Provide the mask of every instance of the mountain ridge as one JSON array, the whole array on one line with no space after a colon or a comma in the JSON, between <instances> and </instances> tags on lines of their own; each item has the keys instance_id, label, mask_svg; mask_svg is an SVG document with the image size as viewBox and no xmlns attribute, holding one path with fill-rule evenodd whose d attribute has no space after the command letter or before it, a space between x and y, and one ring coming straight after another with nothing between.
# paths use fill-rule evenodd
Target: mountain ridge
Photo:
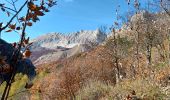
<instances>
[{"instance_id":1,"label":"mountain ridge","mask_svg":"<svg viewBox=\"0 0 170 100\"><path fill-rule=\"evenodd\" d=\"M77 32L65 34L54 32L50 33L40 36L35 39L32 40L33 44L32 48L35 48L33 47L37 46L43 47L51 49L55 49L59 46L60 47L71 48L75 46L75 45L82 44L87 44L89 42L94 42L99 44L100 43L104 41L107 36L107 35L101 32L100 29L99 29L92 31L93 30L86 31L82 30Z\"/></svg>"},{"instance_id":2,"label":"mountain ridge","mask_svg":"<svg viewBox=\"0 0 170 100\"><path fill-rule=\"evenodd\" d=\"M45 60L49 58L54 58L51 60L50 61L62 59L63 58L72 56L78 53L84 52L89 50L94 47L104 42L107 37L108 36L104 33L99 30L101 29L95 29L97 30L92 31L94 30L85 31L83 30L76 32L68 34L65 34L54 32L44 35L40 36L35 39L32 40L33 44L31 47L31 50L33 54L33 56L31 56L32 62L33 60L36 64L38 63L42 63L47 61ZM62 56L65 55L67 56Z\"/></svg>"}]
</instances>

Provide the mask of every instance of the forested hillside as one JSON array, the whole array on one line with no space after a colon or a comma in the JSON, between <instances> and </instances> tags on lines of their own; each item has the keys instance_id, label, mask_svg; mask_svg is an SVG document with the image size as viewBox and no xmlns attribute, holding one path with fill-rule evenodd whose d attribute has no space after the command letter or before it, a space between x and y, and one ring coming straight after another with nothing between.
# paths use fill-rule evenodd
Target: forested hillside
<instances>
[{"instance_id":1,"label":"forested hillside","mask_svg":"<svg viewBox=\"0 0 170 100\"><path fill-rule=\"evenodd\" d=\"M169 100L170 98L170 10L169 8L170 0L156 0L143 2L139 0L126 0L128 8L127 16L123 16L119 9L122 5L121 4L115 9L116 15L115 13L116 18L112 26L108 28L109 32L104 26L94 31L80 31L70 34L65 35L57 33L53 33L44 35L32 40L28 50L30 55L22 55L22 51L18 53L26 58L32 65L30 58L35 66L34 73L32 80L30 81L29 73L17 72L14 79L12 81L12 85L7 98L14 100ZM6 81L0 85L0 95L5 91ZM2 40L1 44L5 43L11 47L11 50L16 49L12 47L12 45L7 43ZM147 8L143 8L144 4L143 3L147 4ZM25 72L31 72L30 70ZM34 75L36 70L36 76ZM18 60L22 59L22 57Z\"/></svg>"}]
</instances>

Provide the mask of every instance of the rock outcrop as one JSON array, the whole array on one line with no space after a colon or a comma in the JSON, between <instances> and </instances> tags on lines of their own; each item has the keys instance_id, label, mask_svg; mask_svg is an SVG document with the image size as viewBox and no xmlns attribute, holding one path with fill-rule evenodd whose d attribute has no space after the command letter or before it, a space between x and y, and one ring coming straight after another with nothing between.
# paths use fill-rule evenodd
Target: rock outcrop
<instances>
[{"instance_id":1,"label":"rock outcrop","mask_svg":"<svg viewBox=\"0 0 170 100\"><path fill-rule=\"evenodd\" d=\"M98 29L94 31L84 31L82 30L74 33L66 34L65 35L60 33L50 33L39 37L33 40L33 44L31 47L32 54L31 59L35 64L39 64L49 62L55 61L60 59L67 58L79 53L87 51L96 46L100 44L106 39L107 35L104 33L103 33Z\"/></svg>"}]
</instances>

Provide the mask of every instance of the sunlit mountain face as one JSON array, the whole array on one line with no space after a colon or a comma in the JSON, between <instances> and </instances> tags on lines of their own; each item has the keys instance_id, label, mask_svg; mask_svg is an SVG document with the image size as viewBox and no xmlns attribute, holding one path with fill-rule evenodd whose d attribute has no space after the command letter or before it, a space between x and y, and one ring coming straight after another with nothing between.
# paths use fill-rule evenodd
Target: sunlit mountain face
<instances>
[{"instance_id":1,"label":"sunlit mountain face","mask_svg":"<svg viewBox=\"0 0 170 100\"><path fill-rule=\"evenodd\" d=\"M102 33L98 28L97 30L91 31L80 31L73 33L71 33L66 35L59 33L49 33L45 35L39 37L31 41L33 42L31 49L32 53L33 51L32 60L36 62L36 63L44 60L48 61L50 60L46 60L50 58L47 57L55 58L56 59L51 59L51 61L54 60L58 59L72 56L78 53L83 52L90 50L90 48L93 48L93 46L96 46L100 44L105 40L107 36L106 33Z\"/></svg>"}]
</instances>

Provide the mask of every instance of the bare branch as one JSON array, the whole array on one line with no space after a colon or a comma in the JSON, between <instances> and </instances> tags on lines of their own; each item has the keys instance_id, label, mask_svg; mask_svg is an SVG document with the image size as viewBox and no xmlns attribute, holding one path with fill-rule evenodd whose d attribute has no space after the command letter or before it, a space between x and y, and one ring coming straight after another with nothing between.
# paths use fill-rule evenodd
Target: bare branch
<instances>
[{"instance_id":1,"label":"bare branch","mask_svg":"<svg viewBox=\"0 0 170 100\"><path fill-rule=\"evenodd\" d=\"M17 11L8 7L3 6L3 8L10 10L17 13Z\"/></svg>"},{"instance_id":2,"label":"bare branch","mask_svg":"<svg viewBox=\"0 0 170 100\"><path fill-rule=\"evenodd\" d=\"M0 29L0 33L3 29L4 31L8 26L14 19L22 10L28 2L28 0L26 0L26 1L17 12L9 21L5 26Z\"/></svg>"},{"instance_id":3,"label":"bare branch","mask_svg":"<svg viewBox=\"0 0 170 100\"><path fill-rule=\"evenodd\" d=\"M163 9L168 15L169 17L170 15L170 13L167 8L164 7L163 2L160 2L160 5Z\"/></svg>"},{"instance_id":4,"label":"bare branch","mask_svg":"<svg viewBox=\"0 0 170 100\"><path fill-rule=\"evenodd\" d=\"M17 9L15 5L15 3L19 0L13 1L15 0L12 0L12 5L14 8L16 12L17 10ZM17 14L17 19L19 23L20 23L18 15Z\"/></svg>"},{"instance_id":5,"label":"bare branch","mask_svg":"<svg viewBox=\"0 0 170 100\"><path fill-rule=\"evenodd\" d=\"M7 81L7 85L6 86L3 94L1 99L3 100L7 100L11 86L12 81L14 78L16 74L17 67L16 66L17 60L18 60L22 45L24 40L25 34L25 32L27 25L26 26L27 21L25 21L23 28L21 37L20 44L17 50L16 54L13 55L14 59L15 60L11 63L11 67L12 65L14 69L11 75L11 77L9 81ZM27 19L29 12L29 8L27 11L26 17ZM27 5L27 2L26 3Z\"/></svg>"},{"instance_id":6,"label":"bare branch","mask_svg":"<svg viewBox=\"0 0 170 100\"><path fill-rule=\"evenodd\" d=\"M167 10L169 9L167 9L164 7L163 7L162 3L161 6L163 9L168 15L170 18L170 12Z\"/></svg>"}]
</instances>

